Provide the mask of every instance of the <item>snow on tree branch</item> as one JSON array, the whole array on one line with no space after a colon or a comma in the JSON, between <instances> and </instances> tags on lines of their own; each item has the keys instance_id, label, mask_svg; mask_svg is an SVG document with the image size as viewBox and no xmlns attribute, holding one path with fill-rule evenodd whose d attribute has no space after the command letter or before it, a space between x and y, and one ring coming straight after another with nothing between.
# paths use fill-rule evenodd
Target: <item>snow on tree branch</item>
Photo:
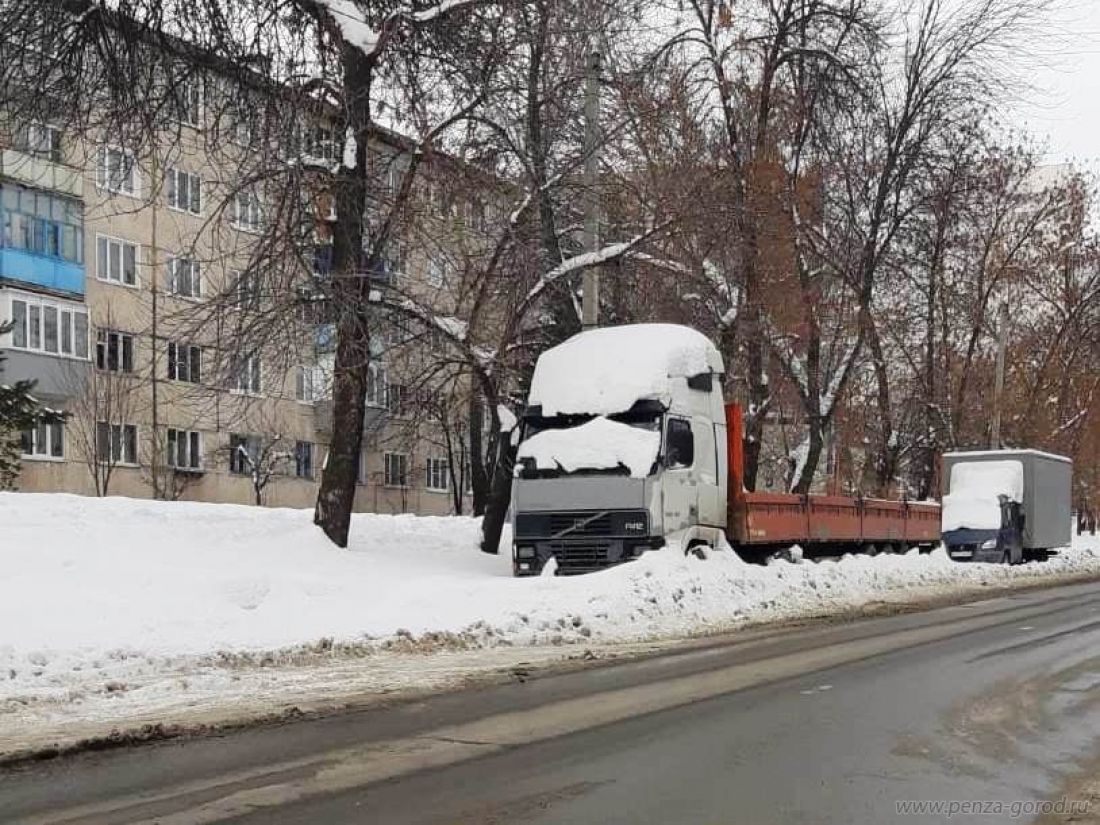
<instances>
[{"instance_id":1,"label":"snow on tree branch","mask_svg":"<svg viewBox=\"0 0 1100 825\"><path fill-rule=\"evenodd\" d=\"M385 39L384 35L400 20L406 20L415 24L423 24L431 22L457 8L474 4L482 0L445 0L433 6L415 11L408 8L400 8L388 14L378 30L367 23L363 10L356 0L314 0L317 4L325 9L339 30L344 40L359 49L368 57L373 57L381 51Z\"/></svg>"}]
</instances>

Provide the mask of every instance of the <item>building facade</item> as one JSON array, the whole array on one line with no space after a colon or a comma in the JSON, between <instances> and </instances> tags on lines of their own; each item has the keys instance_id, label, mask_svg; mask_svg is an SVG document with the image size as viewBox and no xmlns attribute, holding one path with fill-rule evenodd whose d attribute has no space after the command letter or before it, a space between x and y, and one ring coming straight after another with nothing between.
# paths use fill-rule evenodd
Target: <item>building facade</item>
<instances>
[{"instance_id":1,"label":"building facade","mask_svg":"<svg viewBox=\"0 0 1100 825\"><path fill-rule=\"evenodd\" d=\"M202 94L197 91L179 113L179 128L155 148L133 153L107 136L70 135L48 123L9 123L0 133L0 316L12 328L0 337L0 382L35 379L38 400L68 414L63 424L43 424L21 435L21 490L310 507L314 502L331 426L329 392L335 328L327 314L271 309L291 287L277 280L287 266L265 264L262 252L273 223L274 199L261 184L244 186L236 169L259 151L238 129L239 143L212 155ZM468 508L464 434L465 383L460 376L425 365L443 360L436 336L406 329L400 319L379 316L373 349L356 510L445 514ZM485 217L480 198L444 202L438 186L424 186L424 232L407 234L378 278L380 291L400 282L408 294L445 297L456 262L467 257ZM370 152L394 187L400 181L401 141L380 134ZM320 215L303 260L310 277L324 279L330 259ZM337 157L341 147L321 123L308 150L324 161ZM248 339L241 331L263 326L265 334Z\"/></svg>"}]
</instances>

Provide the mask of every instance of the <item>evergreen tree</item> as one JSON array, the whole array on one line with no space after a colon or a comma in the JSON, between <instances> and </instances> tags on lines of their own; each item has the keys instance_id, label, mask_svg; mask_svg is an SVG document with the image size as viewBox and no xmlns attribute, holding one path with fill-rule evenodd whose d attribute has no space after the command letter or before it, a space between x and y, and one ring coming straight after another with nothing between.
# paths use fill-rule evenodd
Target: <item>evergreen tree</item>
<instances>
[{"instance_id":1,"label":"evergreen tree","mask_svg":"<svg viewBox=\"0 0 1100 825\"><path fill-rule=\"evenodd\" d=\"M10 489L19 473L19 458L20 454L19 433L35 426L41 421L53 422L58 420L62 414L44 409L32 394L36 381L23 380L11 385L0 383L0 489ZM0 325L0 335L10 331L12 324ZM5 359L0 353L0 367Z\"/></svg>"}]
</instances>

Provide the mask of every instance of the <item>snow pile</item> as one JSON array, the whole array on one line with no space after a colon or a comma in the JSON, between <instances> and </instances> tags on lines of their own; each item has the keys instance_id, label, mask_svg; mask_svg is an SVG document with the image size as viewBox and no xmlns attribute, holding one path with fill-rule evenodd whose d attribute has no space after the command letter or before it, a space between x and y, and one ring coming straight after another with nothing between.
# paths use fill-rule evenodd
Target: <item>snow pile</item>
<instances>
[{"instance_id":1,"label":"snow pile","mask_svg":"<svg viewBox=\"0 0 1100 825\"><path fill-rule=\"evenodd\" d=\"M702 334L687 327L669 324L638 324L585 331L542 353L536 365L529 395L530 405L542 405L542 415L573 414L608 415L627 411L639 399L655 399L667 402L671 395L670 378L687 377L707 372L722 373L721 358L713 344Z\"/></svg>"},{"instance_id":2,"label":"snow pile","mask_svg":"<svg viewBox=\"0 0 1100 825\"><path fill-rule=\"evenodd\" d=\"M512 579L509 554L490 556L477 551L478 521L468 518L356 515L349 550L335 549L311 523L311 512L223 505L0 493L0 741L11 724L34 725L56 711L109 720L126 708L141 710L194 700L201 684L212 685L209 696L255 684L249 672L263 679L271 697L291 684L299 694L323 678L314 666L372 658L364 670L381 680L395 667L386 663L403 654L497 649L501 647L637 642L731 629L745 623L832 613L890 599L907 600L958 589L1087 573L1100 575L1100 547L1094 539L1045 563L1013 567L952 562L944 553L846 557L837 561L746 565L731 551L715 552L705 562L670 549L651 552L637 561L588 576Z\"/></svg>"},{"instance_id":3,"label":"snow pile","mask_svg":"<svg viewBox=\"0 0 1100 825\"><path fill-rule=\"evenodd\" d=\"M961 462L952 466L949 485L950 493L943 497L942 528L944 532L965 528L977 530L999 530L1002 521L999 497L1003 495L1011 502L1023 502L1024 476L1022 463L1017 460Z\"/></svg>"},{"instance_id":4,"label":"snow pile","mask_svg":"<svg viewBox=\"0 0 1100 825\"><path fill-rule=\"evenodd\" d=\"M539 470L561 470L568 473L583 469L615 469L626 466L632 478L644 478L648 476L657 457L660 445L660 433L655 430L647 430L601 417L597 417L577 427L539 432L520 445L517 455L517 473L524 458L532 459Z\"/></svg>"}]
</instances>

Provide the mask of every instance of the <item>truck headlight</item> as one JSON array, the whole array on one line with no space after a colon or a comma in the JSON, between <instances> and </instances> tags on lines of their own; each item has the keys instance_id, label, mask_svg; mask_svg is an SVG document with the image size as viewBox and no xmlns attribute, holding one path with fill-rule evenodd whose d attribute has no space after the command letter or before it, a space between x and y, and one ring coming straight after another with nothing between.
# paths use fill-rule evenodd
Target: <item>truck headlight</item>
<instances>
[{"instance_id":1,"label":"truck headlight","mask_svg":"<svg viewBox=\"0 0 1100 825\"><path fill-rule=\"evenodd\" d=\"M516 552L517 559L534 559L536 556L536 548L532 546L518 546Z\"/></svg>"},{"instance_id":2,"label":"truck headlight","mask_svg":"<svg viewBox=\"0 0 1100 825\"><path fill-rule=\"evenodd\" d=\"M997 538L986 539L980 546L980 549L985 550L991 550L996 549L997 545Z\"/></svg>"}]
</instances>

